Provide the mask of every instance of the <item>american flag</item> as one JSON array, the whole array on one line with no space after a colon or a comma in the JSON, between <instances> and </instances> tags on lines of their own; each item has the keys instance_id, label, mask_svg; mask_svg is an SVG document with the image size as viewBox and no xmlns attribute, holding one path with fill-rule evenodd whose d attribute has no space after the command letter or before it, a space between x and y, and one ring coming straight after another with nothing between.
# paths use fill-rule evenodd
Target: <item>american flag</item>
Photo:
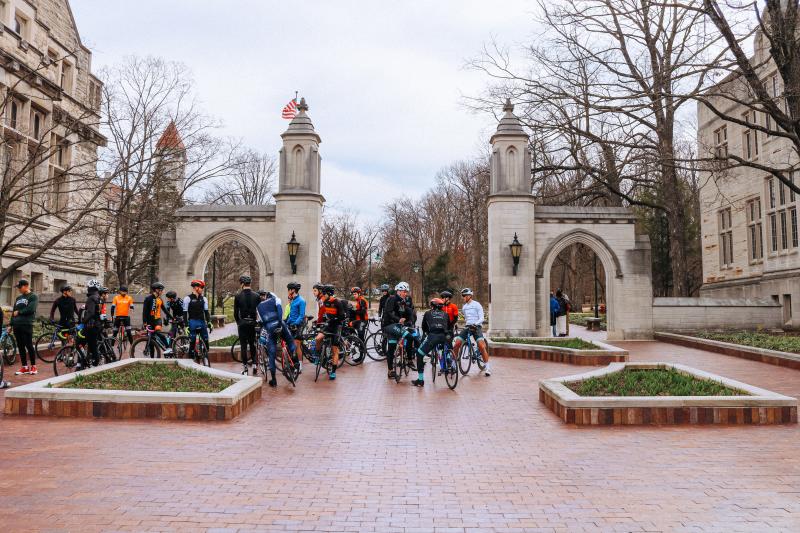
<instances>
[{"instance_id":1,"label":"american flag","mask_svg":"<svg viewBox=\"0 0 800 533\"><path fill-rule=\"evenodd\" d=\"M297 103L296 98L290 101L282 110L282 118L291 120L296 116L297 112Z\"/></svg>"}]
</instances>

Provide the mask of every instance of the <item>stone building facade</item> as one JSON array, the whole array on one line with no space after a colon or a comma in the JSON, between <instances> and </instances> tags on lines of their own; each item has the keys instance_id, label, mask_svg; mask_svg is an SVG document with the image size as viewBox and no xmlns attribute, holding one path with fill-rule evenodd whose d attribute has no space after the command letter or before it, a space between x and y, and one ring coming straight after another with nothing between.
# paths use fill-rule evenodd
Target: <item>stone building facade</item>
<instances>
[{"instance_id":1,"label":"stone building facade","mask_svg":"<svg viewBox=\"0 0 800 533\"><path fill-rule=\"evenodd\" d=\"M106 142L98 130L100 118L101 82L92 73L92 53L82 43L68 0L0 0L0 87L2 124L0 170L6 180L27 157L33 163L24 173L24 182L37 184L24 199L11 206L12 224L35 220L25 232L25 242L10 248L0 259L3 265L10 264L63 227L65 209L81 195L86 194L97 181L96 170L97 148ZM14 297L13 284L21 277L30 279L36 292L53 292L66 282L80 289L91 278L101 279L105 268L105 255L77 238L64 239L34 262L21 267L0 286L0 304L7 305ZM29 157L38 151L47 155L42 158Z\"/></svg>"},{"instance_id":2,"label":"stone building facade","mask_svg":"<svg viewBox=\"0 0 800 533\"><path fill-rule=\"evenodd\" d=\"M702 176L700 192L703 283L700 295L724 298L772 299L782 306L783 322L786 327L797 327L800 323L800 237L798 233L798 196L768 173L751 168L740 167L716 172L707 172ZM768 167L786 168L797 163L792 143L788 140L721 119L703 104L698 104L698 152L701 156L734 154ZM779 102L782 97L782 80L770 58L766 42L761 35L756 35L753 63L763 65L760 74L772 96ZM773 128L767 116L720 96L711 97L713 104L726 114L742 117L744 121L757 123L768 128ZM747 100L746 91L741 81L729 75L714 89L714 93L730 92Z\"/></svg>"}]
</instances>

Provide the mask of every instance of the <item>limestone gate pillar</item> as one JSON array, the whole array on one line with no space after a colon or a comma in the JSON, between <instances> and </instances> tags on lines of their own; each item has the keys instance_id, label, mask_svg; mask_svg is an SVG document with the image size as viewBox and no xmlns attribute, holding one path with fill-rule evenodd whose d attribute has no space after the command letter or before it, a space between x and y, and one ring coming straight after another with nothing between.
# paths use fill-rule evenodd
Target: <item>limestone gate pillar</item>
<instances>
[{"instance_id":1,"label":"limestone gate pillar","mask_svg":"<svg viewBox=\"0 0 800 533\"><path fill-rule=\"evenodd\" d=\"M294 280L302 283L302 293L309 299L312 285L321 279L321 221L324 199L320 193L320 176L321 158L319 152L320 139L307 113L308 107L303 97L298 106L299 112L282 135L283 146L280 151L279 172L279 187L276 195L275 242L272 254L275 259L274 266L275 292L285 298L286 284ZM300 245L296 261L297 273L293 275L286 244L294 233Z\"/></svg>"},{"instance_id":2,"label":"limestone gate pillar","mask_svg":"<svg viewBox=\"0 0 800 533\"><path fill-rule=\"evenodd\" d=\"M490 297L489 308L489 327L493 335L508 335L517 336L534 335L536 331L535 264L534 198L531 192L530 177L531 161L528 143L530 138L525 132L519 119L513 114L514 106L507 99L504 109L505 113L490 141L492 146L490 193L488 203L488 264ZM512 242L515 234L523 245L516 277L513 273L513 263L509 246Z\"/></svg>"}]
</instances>

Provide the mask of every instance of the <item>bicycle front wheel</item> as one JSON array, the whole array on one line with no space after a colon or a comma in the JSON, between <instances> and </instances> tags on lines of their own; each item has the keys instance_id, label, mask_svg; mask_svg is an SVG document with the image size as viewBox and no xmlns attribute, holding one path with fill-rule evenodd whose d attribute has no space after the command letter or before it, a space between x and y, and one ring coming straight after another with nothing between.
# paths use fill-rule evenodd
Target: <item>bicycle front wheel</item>
<instances>
[{"instance_id":1,"label":"bicycle front wheel","mask_svg":"<svg viewBox=\"0 0 800 533\"><path fill-rule=\"evenodd\" d=\"M394 364L395 376L396 383L399 383L401 381L404 371L407 373L405 362L405 354L403 348L400 346L398 346L395 352Z\"/></svg>"},{"instance_id":2,"label":"bicycle front wheel","mask_svg":"<svg viewBox=\"0 0 800 533\"><path fill-rule=\"evenodd\" d=\"M4 360L6 365L11 365L15 364L17 357L17 348L15 340L11 335L6 335L2 343L2 356Z\"/></svg>"},{"instance_id":3,"label":"bicycle front wheel","mask_svg":"<svg viewBox=\"0 0 800 533\"><path fill-rule=\"evenodd\" d=\"M189 358L190 341L190 337L181 335L175 338L173 342L173 347L174 353L176 358ZM203 343L202 339L198 338L196 342L199 350L199 345Z\"/></svg>"},{"instance_id":4,"label":"bicycle front wheel","mask_svg":"<svg viewBox=\"0 0 800 533\"><path fill-rule=\"evenodd\" d=\"M230 349L231 356L234 361L240 363L242 362L241 355L241 347L239 338L237 337Z\"/></svg>"},{"instance_id":5,"label":"bicycle front wheel","mask_svg":"<svg viewBox=\"0 0 800 533\"><path fill-rule=\"evenodd\" d=\"M473 357L471 348L469 344L466 343L462 345L458 359L458 364L460 371L462 375L466 375L469 373L471 366Z\"/></svg>"},{"instance_id":6,"label":"bicycle front wheel","mask_svg":"<svg viewBox=\"0 0 800 533\"><path fill-rule=\"evenodd\" d=\"M36 340L34 344L34 349L37 358L47 363L52 363L57 352L52 332L41 334Z\"/></svg>"},{"instance_id":7,"label":"bicycle front wheel","mask_svg":"<svg viewBox=\"0 0 800 533\"><path fill-rule=\"evenodd\" d=\"M431 351L430 356L431 372L432 382L435 383L439 368L439 364L440 356L439 354L440 350L438 346Z\"/></svg>"},{"instance_id":8,"label":"bicycle front wheel","mask_svg":"<svg viewBox=\"0 0 800 533\"><path fill-rule=\"evenodd\" d=\"M283 347L281 357L281 371L284 376L292 385L294 388L296 385L296 370L295 366L287 349Z\"/></svg>"},{"instance_id":9,"label":"bicycle front wheel","mask_svg":"<svg viewBox=\"0 0 800 533\"><path fill-rule=\"evenodd\" d=\"M80 357L79 349L72 345L68 345L59 350L53 361L54 375L63 375L74 371Z\"/></svg>"},{"instance_id":10,"label":"bicycle front wheel","mask_svg":"<svg viewBox=\"0 0 800 533\"><path fill-rule=\"evenodd\" d=\"M161 358L161 349L157 344L157 343L146 337L134 340L130 349L130 358Z\"/></svg>"},{"instance_id":11,"label":"bicycle front wheel","mask_svg":"<svg viewBox=\"0 0 800 533\"><path fill-rule=\"evenodd\" d=\"M457 385L459 377L459 369L458 369L455 361L452 357L452 351L442 356L445 357L445 371L444 369L446 383L451 390L455 389Z\"/></svg>"},{"instance_id":12,"label":"bicycle front wheel","mask_svg":"<svg viewBox=\"0 0 800 533\"><path fill-rule=\"evenodd\" d=\"M197 344L198 356L197 363L210 368L211 367L208 347L203 339L197 339ZM188 355L188 344L187 346L187 357Z\"/></svg>"},{"instance_id":13,"label":"bicycle front wheel","mask_svg":"<svg viewBox=\"0 0 800 533\"><path fill-rule=\"evenodd\" d=\"M362 364L364 360L364 350L362 341L355 334L347 337L342 338L340 353L340 358L343 358L346 363L351 366L356 366Z\"/></svg>"},{"instance_id":14,"label":"bicycle front wheel","mask_svg":"<svg viewBox=\"0 0 800 533\"><path fill-rule=\"evenodd\" d=\"M368 338L366 344L368 348L367 354L373 361L381 361L385 360L387 356L384 347L385 337L382 331L373 332Z\"/></svg>"}]
</instances>

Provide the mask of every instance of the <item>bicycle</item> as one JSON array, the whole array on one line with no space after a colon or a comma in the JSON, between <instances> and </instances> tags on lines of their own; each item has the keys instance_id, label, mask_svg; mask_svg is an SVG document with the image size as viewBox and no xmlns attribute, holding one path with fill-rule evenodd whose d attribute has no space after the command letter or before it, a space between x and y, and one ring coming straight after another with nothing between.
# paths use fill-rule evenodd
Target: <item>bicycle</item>
<instances>
[{"instance_id":1,"label":"bicycle","mask_svg":"<svg viewBox=\"0 0 800 533\"><path fill-rule=\"evenodd\" d=\"M293 387L296 387L296 382L299 377L299 367L290 355L286 342L282 337L280 328L271 334L276 336L280 341L280 345L275 347L280 349L280 355L276 354L276 369L291 383ZM267 381L269 374L269 366L268 355L266 345L259 340L257 347L258 361L258 365L262 373L263 379Z\"/></svg>"},{"instance_id":2,"label":"bicycle","mask_svg":"<svg viewBox=\"0 0 800 533\"><path fill-rule=\"evenodd\" d=\"M468 332L466 340L463 342L458 360L459 362L459 368L462 375L466 376L471 368L474 361L482 372L485 368L486 364L483 360L475 338L477 328L473 326L466 326ZM473 344L473 338L475 341Z\"/></svg>"},{"instance_id":3,"label":"bicycle","mask_svg":"<svg viewBox=\"0 0 800 533\"><path fill-rule=\"evenodd\" d=\"M369 334L365 340L364 344L365 344L367 351L367 356L374 361L382 361L386 359L386 355L385 346L386 338L380 325L380 320L376 319L370 319L369 323L377 323L379 326L377 330Z\"/></svg>"},{"instance_id":4,"label":"bicycle","mask_svg":"<svg viewBox=\"0 0 800 533\"><path fill-rule=\"evenodd\" d=\"M111 337L111 341L116 350L118 359L122 359L126 353L128 353L130 344L127 333L126 327L124 324L120 323L117 328L117 334Z\"/></svg>"},{"instance_id":5,"label":"bicycle","mask_svg":"<svg viewBox=\"0 0 800 533\"><path fill-rule=\"evenodd\" d=\"M317 382L319 377L321 368L325 368L326 372L330 373L333 363L332 359L333 337L338 336L333 333L323 332L324 338L323 338L321 350L317 350L316 360L314 363L316 367L315 372L315 382ZM340 353L339 368L343 363L340 349Z\"/></svg>"},{"instance_id":6,"label":"bicycle","mask_svg":"<svg viewBox=\"0 0 800 533\"><path fill-rule=\"evenodd\" d=\"M444 374L447 385L452 391L456 388L459 376L459 370L455 359L453 358L452 349L449 343L445 343L435 347L431 353L432 379L434 384L437 376L438 375Z\"/></svg>"},{"instance_id":7,"label":"bicycle","mask_svg":"<svg viewBox=\"0 0 800 533\"><path fill-rule=\"evenodd\" d=\"M197 364L211 368L209 354L209 349L207 344L199 333L203 328L198 328L195 333L196 345L193 360ZM187 344L186 345L186 354L191 355L190 345L191 341L189 337L186 337ZM174 350L178 350L177 344L184 336L178 336L172 345L175 346Z\"/></svg>"},{"instance_id":8,"label":"bicycle","mask_svg":"<svg viewBox=\"0 0 800 533\"><path fill-rule=\"evenodd\" d=\"M410 326L403 326L403 331L394 354L394 362L395 380L398 384L401 380L404 373L406 376L412 371L416 371L416 353L407 354L406 342L408 342L407 337L417 335L416 327Z\"/></svg>"},{"instance_id":9,"label":"bicycle","mask_svg":"<svg viewBox=\"0 0 800 533\"><path fill-rule=\"evenodd\" d=\"M87 352L83 349L85 345L76 341L76 329L71 329L66 341L68 343L58 351L53 361L54 375L61 375L73 371L79 362L83 370L94 366L101 366L106 363L114 361L107 358L110 356L115 359L113 347L107 342L99 337L98 342L98 352L99 356L98 365L94 365L89 361Z\"/></svg>"},{"instance_id":10,"label":"bicycle","mask_svg":"<svg viewBox=\"0 0 800 533\"><path fill-rule=\"evenodd\" d=\"M17 357L17 345L14 336L4 328L0 332L0 349L2 352L2 358L8 366L15 364Z\"/></svg>"},{"instance_id":11,"label":"bicycle","mask_svg":"<svg viewBox=\"0 0 800 533\"><path fill-rule=\"evenodd\" d=\"M64 335L69 332L70 327L59 324L55 322L50 322L45 325L49 328L53 328L49 331L45 330L34 342L34 350L37 358L46 363L52 363L55 357L56 349L56 343L59 342L62 348L64 345ZM40 350L40 345L46 346Z\"/></svg>"},{"instance_id":12,"label":"bicycle","mask_svg":"<svg viewBox=\"0 0 800 533\"><path fill-rule=\"evenodd\" d=\"M343 358L346 363L351 366L357 366L363 363L366 356L366 349L363 342L353 328L347 326L342 329L340 348L340 358Z\"/></svg>"},{"instance_id":13,"label":"bicycle","mask_svg":"<svg viewBox=\"0 0 800 533\"><path fill-rule=\"evenodd\" d=\"M163 351L167 350L169 342L164 340L161 335L156 335L156 330L151 327L147 326L141 333L139 337L131 344L129 356L131 358L143 357L156 358L161 358Z\"/></svg>"}]
</instances>

